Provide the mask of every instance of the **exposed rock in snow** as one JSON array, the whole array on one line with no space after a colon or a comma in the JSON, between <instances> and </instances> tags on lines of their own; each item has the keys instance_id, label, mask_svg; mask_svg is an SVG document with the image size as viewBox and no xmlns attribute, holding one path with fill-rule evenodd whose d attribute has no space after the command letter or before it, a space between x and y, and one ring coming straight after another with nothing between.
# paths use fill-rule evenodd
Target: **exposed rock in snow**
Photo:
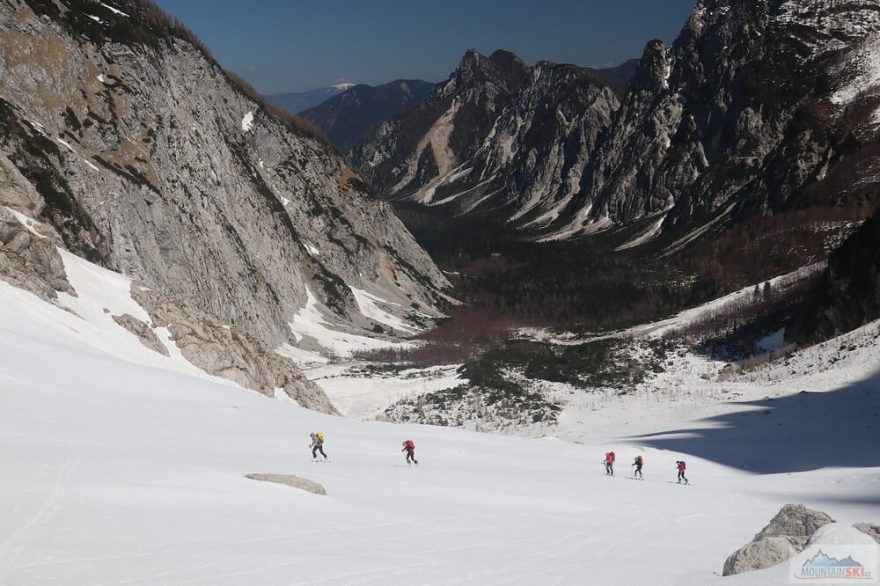
<instances>
[{"instance_id":1,"label":"exposed rock in snow","mask_svg":"<svg viewBox=\"0 0 880 586\"><path fill-rule=\"evenodd\" d=\"M252 473L246 475L246 478L253 480L275 483L285 485L318 495L327 495L326 489L320 483L290 474L274 474Z\"/></svg>"},{"instance_id":2,"label":"exposed rock in snow","mask_svg":"<svg viewBox=\"0 0 880 586\"><path fill-rule=\"evenodd\" d=\"M150 349L166 356L170 356L169 350L160 340L150 325L126 313L127 314L113 316L114 321L129 331L137 337L143 345Z\"/></svg>"},{"instance_id":3,"label":"exposed rock in snow","mask_svg":"<svg viewBox=\"0 0 880 586\"><path fill-rule=\"evenodd\" d=\"M725 562L723 572L724 576L770 567L788 559L805 548L810 539L819 528L835 521L826 514L808 509L802 505L785 505L763 530L757 534L751 542L730 556Z\"/></svg>"},{"instance_id":4,"label":"exposed rock in snow","mask_svg":"<svg viewBox=\"0 0 880 586\"><path fill-rule=\"evenodd\" d=\"M327 413L337 413L326 396L314 383L308 381L292 361L266 348L260 341L239 328L226 326L217 322L212 316L184 305L181 301L155 291L150 291L132 282L131 296L147 310L153 323L170 330L174 342L186 359L209 374L228 379L242 386L272 397L279 387L298 404L307 408Z\"/></svg>"},{"instance_id":5,"label":"exposed rock in snow","mask_svg":"<svg viewBox=\"0 0 880 586\"><path fill-rule=\"evenodd\" d=\"M880 545L880 525L872 523L857 523L852 526L856 529L872 538L876 542Z\"/></svg>"}]
</instances>

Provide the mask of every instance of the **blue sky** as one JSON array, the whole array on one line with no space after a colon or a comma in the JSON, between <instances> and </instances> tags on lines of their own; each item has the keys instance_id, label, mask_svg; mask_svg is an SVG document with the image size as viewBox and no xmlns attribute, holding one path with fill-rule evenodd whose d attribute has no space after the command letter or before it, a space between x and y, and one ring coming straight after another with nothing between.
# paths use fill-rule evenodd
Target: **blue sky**
<instances>
[{"instance_id":1,"label":"blue sky","mask_svg":"<svg viewBox=\"0 0 880 586\"><path fill-rule=\"evenodd\" d=\"M316 89L344 79L373 85L401 78L419 78L431 81L446 79L468 47L488 54L499 47L515 52L528 63L545 60L591 66L614 65L628 58L640 56L646 42L653 37L673 41L697 0L249 0L156 0L159 5L185 23L208 46L223 66L243 76L263 93Z\"/></svg>"}]
</instances>

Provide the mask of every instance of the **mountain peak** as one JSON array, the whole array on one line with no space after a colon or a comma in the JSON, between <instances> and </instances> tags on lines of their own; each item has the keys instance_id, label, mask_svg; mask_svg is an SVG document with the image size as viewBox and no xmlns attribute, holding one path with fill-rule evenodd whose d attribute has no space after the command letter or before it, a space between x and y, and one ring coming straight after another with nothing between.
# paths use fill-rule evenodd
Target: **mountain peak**
<instances>
[{"instance_id":1,"label":"mountain peak","mask_svg":"<svg viewBox=\"0 0 880 586\"><path fill-rule=\"evenodd\" d=\"M667 87L670 70L667 48L661 39L653 39L647 43L644 53L637 66L632 82L634 89L645 89Z\"/></svg>"},{"instance_id":2,"label":"mountain peak","mask_svg":"<svg viewBox=\"0 0 880 586\"><path fill-rule=\"evenodd\" d=\"M483 79L492 79L504 85L510 90L514 90L520 86L527 75L529 70L528 66L516 55L506 50L496 50L488 58L475 49L471 48L467 50L461 60L456 73L459 82L468 83L474 80Z\"/></svg>"}]
</instances>

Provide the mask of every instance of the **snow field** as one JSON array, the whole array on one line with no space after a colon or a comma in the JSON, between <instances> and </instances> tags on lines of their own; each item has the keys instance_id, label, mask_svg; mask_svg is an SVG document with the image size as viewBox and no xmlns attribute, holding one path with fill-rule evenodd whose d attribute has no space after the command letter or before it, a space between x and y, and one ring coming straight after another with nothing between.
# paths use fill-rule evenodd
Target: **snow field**
<instances>
[{"instance_id":1,"label":"snow field","mask_svg":"<svg viewBox=\"0 0 880 586\"><path fill-rule=\"evenodd\" d=\"M749 540L785 502L799 502L823 510L842 523L877 521L880 468L875 443L837 445L842 452L858 451L865 459L839 467L757 474L685 452L650 447L651 438L604 436L579 445L552 438L528 439L470 433L452 429L364 422L319 414L226 385L133 361L117 346L115 356L95 347L87 329L63 337L51 328L58 314L71 315L20 291L24 299L0 305L0 452L5 472L0 478L4 514L0 529L0 583L17 584L498 584L713 584L726 556ZM327 498L242 477L253 472L295 474L324 484ZM698 437L705 425L691 416L669 425L657 417L653 433ZM309 431L324 431L331 464L312 464L307 446ZM778 568L722 581L726 584L774 584L783 575ZM420 467L405 467L400 443L409 437L416 442ZM618 453L618 478L605 478L600 460L609 448ZM645 482L624 479L637 452L645 455ZM692 487L672 484L676 459L687 459ZM74 328L72 320L56 327Z\"/></svg>"}]
</instances>

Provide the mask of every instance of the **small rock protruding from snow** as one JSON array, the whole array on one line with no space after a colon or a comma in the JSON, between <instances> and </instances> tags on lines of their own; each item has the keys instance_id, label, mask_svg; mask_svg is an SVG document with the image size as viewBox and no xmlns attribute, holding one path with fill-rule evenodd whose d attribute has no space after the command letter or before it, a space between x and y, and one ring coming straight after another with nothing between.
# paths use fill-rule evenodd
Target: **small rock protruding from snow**
<instances>
[{"instance_id":1,"label":"small rock protruding from snow","mask_svg":"<svg viewBox=\"0 0 880 586\"><path fill-rule=\"evenodd\" d=\"M277 483L289 486L315 494L322 495L327 495L326 490L320 483L290 474L270 474L254 473L252 474L247 474L246 478L253 480Z\"/></svg>"}]
</instances>

